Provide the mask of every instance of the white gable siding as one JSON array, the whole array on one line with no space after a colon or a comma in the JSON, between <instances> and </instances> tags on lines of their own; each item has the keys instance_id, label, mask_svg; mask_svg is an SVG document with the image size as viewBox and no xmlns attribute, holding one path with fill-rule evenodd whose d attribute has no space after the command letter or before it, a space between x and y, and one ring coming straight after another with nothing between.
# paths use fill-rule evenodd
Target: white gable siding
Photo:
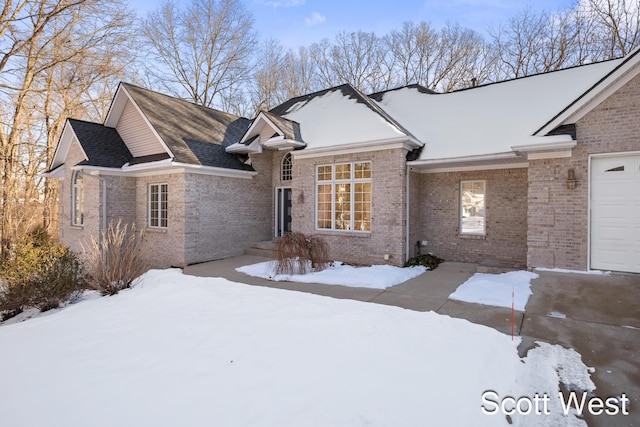
<instances>
[{"instance_id":1,"label":"white gable siding","mask_svg":"<svg viewBox=\"0 0 640 427\"><path fill-rule=\"evenodd\" d=\"M275 130L269 125L265 123L265 124L261 130L259 136L260 134L259 138L260 142L263 142L271 138L274 134L279 133Z\"/></svg>"},{"instance_id":2,"label":"white gable siding","mask_svg":"<svg viewBox=\"0 0 640 427\"><path fill-rule=\"evenodd\" d=\"M144 120L143 116L135 107L131 101L128 100L118 123L116 129L134 157L138 157L166 152L158 139Z\"/></svg>"}]
</instances>

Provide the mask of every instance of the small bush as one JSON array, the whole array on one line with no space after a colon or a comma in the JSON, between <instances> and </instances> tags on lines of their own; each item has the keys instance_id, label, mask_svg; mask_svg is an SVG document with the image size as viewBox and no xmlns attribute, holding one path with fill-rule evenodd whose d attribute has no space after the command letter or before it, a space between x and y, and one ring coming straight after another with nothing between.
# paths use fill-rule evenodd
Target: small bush
<instances>
[{"instance_id":1,"label":"small bush","mask_svg":"<svg viewBox=\"0 0 640 427\"><path fill-rule=\"evenodd\" d=\"M36 229L12 245L7 252L0 269L0 277L2 281L0 288L0 311L5 319L18 314L28 307L36 307L43 311L59 307L62 303L76 299L84 288L81 265L76 255L65 246L51 239L49 235L41 229Z\"/></svg>"},{"instance_id":2,"label":"small bush","mask_svg":"<svg viewBox=\"0 0 640 427\"><path fill-rule=\"evenodd\" d=\"M131 287L132 281L148 270L144 261L143 242L143 231L137 231L135 225L123 224L119 221L110 223L106 231L102 232L98 240L92 237L88 251L88 260L87 283L89 287L99 291L104 295L116 295L120 290Z\"/></svg>"},{"instance_id":3,"label":"small bush","mask_svg":"<svg viewBox=\"0 0 640 427\"><path fill-rule=\"evenodd\" d=\"M320 271L326 268L328 264L328 246L325 240L317 236L307 236L299 232L289 232L280 237L276 243L275 254L275 258L277 262L276 270L276 274L304 274L310 271Z\"/></svg>"},{"instance_id":4,"label":"small bush","mask_svg":"<svg viewBox=\"0 0 640 427\"><path fill-rule=\"evenodd\" d=\"M430 270L434 270L440 263L444 262L444 260L432 254L423 254L425 255L420 255L416 257L410 258L405 265L405 267L416 266L425 266Z\"/></svg>"}]
</instances>

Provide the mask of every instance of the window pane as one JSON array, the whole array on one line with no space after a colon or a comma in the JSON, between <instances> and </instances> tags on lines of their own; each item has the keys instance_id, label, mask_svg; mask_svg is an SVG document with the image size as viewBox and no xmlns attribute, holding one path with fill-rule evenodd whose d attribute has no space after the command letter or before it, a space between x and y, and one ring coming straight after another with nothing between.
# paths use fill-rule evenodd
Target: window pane
<instances>
[{"instance_id":1,"label":"window pane","mask_svg":"<svg viewBox=\"0 0 640 427\"><path fill-rule=\"evenodd\" d=\"M318 169L318 175L317 177L318 181L325 181L332 180L332 166L330 165L327 165L323 166L319 166Z\"/></svg>"},{"instance_id":2,"label":"window pane","mask_svg":"<svg viewBox=\"0 0 640 427\"><path fill-rule=\"evenodd\" d=\"M336 174L335 179L338 180L343 180L350 179L351 177L351 164L339 164L337 165L336 166Z\"/></svg>"},{"instance_id":3,"label":"window pane","mask_svg":"<svg viewBox=\"0 0 640 427\"><path fill-rule=\"evenodd\" d=\"M354 229L357 231L370 231L371 203L371 183L356 183L354 191Z\"/></svg>"},{"instance_id":4,"label":"window pane","mask_svg":"<svg viewBox=\"0 0 640 427\"><path fill-rule=\"evenodd\" d=\"M281 171L281 180L283 181L287 181L292 180L292 158L291 153L287 153L283 158L282 162Z\"/></svg>"},{"instance_id":5,"label":"window pane","mask_svg":"<svg viewBox=\"0 0 640 427\"><path fill-rule=\"evenodd\" d=\"M84 215L84 183L83 176L82 172L76 171L73 176L72 189L72 225L83 225Z\"/></svg>"},{"instance_id":6,"label":"window pane","mask_svg":"<svg viewBox=\"0 0 640 427\"><path fill-rule=\"evenodd\" d=\"M317 186L317 229L331 229L332 197L331 184L325 184Z\"/></svg>"},{"instance_id":7,"label":"window pane","mask_svg":"<svg viewBox=\"0 0 640 427\"><path fill-rule=\"evenodd\" d=\"M351 184L335 184L335 229L340 230L351 230Z\"/></svg>"},{"instance_id":8,"label":"window pane","mask_svg":"<svg viewBox=\"0 0 640 427\"><path fill-rule=\"evenodd\" d=\"M371 162L359 162L361 163L356 163L354 164L355 172L355 179L371 178Z\"/></svg>"},{"instance_id":9,"label":"window pane","mask_svg":"<svg viewBox=\"0 0 640 427\"><path fill-rule=\"evenodd\" d=\"M465 181L461 183L461 216L460 229L461 233L472 234L485 234L485 181Z\"/></svg>"}]
</instances>

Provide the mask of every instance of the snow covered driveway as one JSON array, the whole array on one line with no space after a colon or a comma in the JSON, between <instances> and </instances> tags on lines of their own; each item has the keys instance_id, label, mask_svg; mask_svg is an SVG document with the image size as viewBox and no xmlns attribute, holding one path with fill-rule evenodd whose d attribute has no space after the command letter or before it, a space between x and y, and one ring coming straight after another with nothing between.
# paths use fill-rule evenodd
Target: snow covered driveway
<instances>
[{"instance_id":1,"label":"snow covered driveway","mask_svg":"<svg viewBox=\"0 0 640 427\"><path fill-rule=\"evenodd\" d=\"M185 276L178 269L148 272L139 285L118 295L81 302L59 312L17 324L0 326L0 412L3 425L20 426L278 426L445 425L458 426L507 425L504 414L484 415L482 395L491 389L498 396L534 397L535 393L550 395L549 414L512 415L527 423L546 425L571 425L581 422L571 415L565 416L557 397L559 380L583 389L593 388L587 369L576 352L542 343L523 359L518 358L515 340L492 329L445 316L302 293L242 285L222 279Z\"/></svg>"}]
</instances>

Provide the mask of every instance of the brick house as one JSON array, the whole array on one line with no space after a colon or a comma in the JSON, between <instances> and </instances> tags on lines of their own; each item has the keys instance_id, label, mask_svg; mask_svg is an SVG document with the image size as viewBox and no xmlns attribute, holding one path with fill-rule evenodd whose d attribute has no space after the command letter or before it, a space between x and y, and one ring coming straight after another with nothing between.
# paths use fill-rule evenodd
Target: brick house
<instances>
[{"instance_id":1,"label":"brick house","mask_svg":"<svg viewBox=\"0 0 640 427\"><path fill-rule=\"evenodd\" d=\"M122 82L103 125L68 119L47 176L60 179L60 239L78 251L83 240L98 233L114 218L145 226L150 260L155 267L180 266L237 255L254 242L271 239L291 230L320 235L327 240L332 258L354 263L403 263L418 250L456 261L510 263L530 268L539 267L640 272L640 56L637 49L624 58L441 94L414 85L366 96L347 84L295 98L250 120L202 107Z\"/></svg>"}]
</instances>

